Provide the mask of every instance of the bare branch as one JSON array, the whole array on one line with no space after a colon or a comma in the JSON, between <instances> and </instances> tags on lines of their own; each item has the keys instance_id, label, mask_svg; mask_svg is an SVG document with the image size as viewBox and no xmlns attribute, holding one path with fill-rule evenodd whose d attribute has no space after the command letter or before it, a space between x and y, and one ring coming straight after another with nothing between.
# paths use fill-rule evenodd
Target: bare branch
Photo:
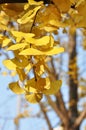
<instances>
[{"instance_id":1,"label":"bare branch","mask_svg":"<svg viewBox=\"0 0 86 130\"><path fill-rule=\"evenodd\" d=\"M76 127L80 125L83 120L86 116L86 107L84 111L82 111L82 112L78 118L76 118L74 125L74 127Z\"/></svg>"},{"instance_id":2,"label":"bare branch","mask_svg":"<svg viewBox=\"0 0 86 130\"><path fill-rule=\"evenodd\" d=\"M51 100L50 96L47 96L48 101L50 105L54 110L56 112L57 116L59 116L63 124L69 125L70 122L69 121L66 117L67 113L65 113L65 116L60 109L58 108L60 107L57 107L56 103Z\"/></svg>"},{"instance_id":3,"label":"bare branch","mask_svg":"<svg viewBox=\"0 0 86 130\"><path fill-rule=\"evenodd\" d=\"M55 96L56 96L56 103L58 108L59 106L59 108L62 112L64 116L66 112L66 116L65 118L67 118L69 120L68 114L67 113L68 113L66 107L65 108L65 103L64 103L61 91L57 92ZM53 60L54 60L52 56L51 63L53 71L53 75L55 79L58 79L58 77L56 73L56 70L55 69Z\"/></svg>"},{"instance_id":4,"label":"bare branch","mask_svg":"<svg viewBox=\"0 0 86 130\"><path fill-rule=\"evenodd\" d=\"M53 130L50 122L46 112L42 103L39 104L41 109L43 113L47 123L49 128L49 130Z\"/></svg>"}]
</instances>

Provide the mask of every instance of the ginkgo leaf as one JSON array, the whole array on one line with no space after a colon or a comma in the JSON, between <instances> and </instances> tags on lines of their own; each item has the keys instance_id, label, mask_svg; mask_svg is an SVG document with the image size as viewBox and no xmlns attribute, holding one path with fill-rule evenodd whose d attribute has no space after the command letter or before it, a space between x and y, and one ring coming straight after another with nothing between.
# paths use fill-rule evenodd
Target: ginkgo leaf
<instances>
[{"instance_id":1,"label":"ginkgo leaf","mask_svg":"<svg viewBox=\"0 0 86 130\"><path fill-rule=\"evenodd\" d=\"M57 80L55 81L50 83L50 89L46 90L43 90L43 93L47 95L52 95L58 92L62 84L62 81L61 80Z\"/></svg>"},{"instance_id":2,"label":"ginkgo leaf","mask_svg":"<svg viewBox=\"0 0 86 130\"><path fill-rule=\"evenodd\" d=\"M22 24L26 24L26 23L31 21L31 23L34 16L35 16L37 11L42 7L40 6L35 7L33 10L29 10L22 18L17 20L18 22L18 23Z\"/></svg>"},{"instance_id":3,"label":"ginkgo leaf","mask_svg":"<svg viewBox=\"0 0 86 130\"><path fill-rule=\"evenodd\" d=\"M31 69L33 66L33 65L29 63L25 68L25 72L28 73Z\"/></svg>"},{"instance_id":4,"label":"ginkgo leaf","mask_svg":"<svg viewBox=\"0 0 86 130\"><path fill-rule=\"evenodd\" d=\"M32 48L26 49L20 52L19 55L53 55L58 54L64 52L64 48L62 47L58 48L60 47L56 48L53 48L48 51L42 52L44 51L40 51L36 49Z\"/></svg>"},{"instance_id":5,"label":"ginkgo leaf","mask_svg":"<svg viewBox=\"0 0 86 130\"><path fill-rule=\"evenodd\" d=\"M4 60L3 63L9 70L16 70L16 66L17 67L11 60Z\"/></svg>"},{"instance_id":6,"label":"ginkgo leaf","mask_svg":"<svg viewBox=\"0 0 86 130\"><path fill-rule=\"evenodd\" d=\"M28 59L23 56L21 57L16 57L10 60L18 67L23 68L25 68L28 64Z\"/></svg>"},{"instance_id":7,"label":"ginkgo leaf","mask_svg":"<svg viewBox=\"0 0 86 130\"><path fill-rule=\"evenodd\" d=\"M37 5L35 6L43 4L43 1L37 1L37 2L33 0L27 0L29 1L29 5Z\"/></svg>"},{"instance_id":8,"label":"ginkgo leaf","mask_svg":"<svg viewBox=\"0 0 86 130\"><path fill-rule=\"evenodd\" d=\"M20 80L23 81L26 79L26 75L23 69L21 69L17 67L16 70Z\"/></svg>"},{"instance_id":9,"label":"ginkgo leaf","mask_svg":"<svg viewBox=\"0 0 86 130\"><path fill-rule=\"evenodd\" d=\"M28 43L28 40L30 44L31 43L37 46L42 46L48 44L50 39L50 36L45 36L43 37L38 39L34 38L27 38L26 40Z\"/></svg>"},{"instance_id":10,"label":"ginkgo leaf","mask_svg":"<svg viewBox=\"0 0 86 130\"><path fill-rule=\"evenodd\" d=\"M19 31L11 31L12 34L16 37L23 37L21 38L33 37L36 35L32 33L26 33Z\"/></svg>"},{"instance_id":11,"label":"ginkgo leaf","mask_svg":"<svg viewBox=\"0 0 86 130\"><path fill-rule=\"evenodd\" d=\"M29 44L25 43L19 43L14 45L13 45L6 49L6 50L10 51L8 50L17 50L23 48L24 48Z\"/></svg>"},{"instance_id":12,"label":"ginkgo leaf","mask_svg":"<svg viewBox=\"0 0 86 130\"><path fill-rule=\"evenodd\" d=\"M37 81L36 86L38 91L39 89L41 92L45 89L49 89L50 87L50 82L49 78L39 78Z\"/></svg>"},{"instance_id":13,"label":"ginkgo leaf","mask_svg":"<svg viewBox=\"0 0 86 130\"><path fill-rule=\"evenodd\" d=\"M71 5L70 0L53 0L54 3L59 10L64 13L68 11L69 10Z\"/></svg>"},{"instance_id":14,"label":"ginkgo leaf","mask_svg":"<svg viewBox=\"0 0 86 130\"><path fill-rule=\"evenodd\" d=\"M8 45L11 41L11 39L5 38L7 39L3 40L2 47L4 47Z\"/></svg>"},{"instance_id":15,"label":"ginkgo leaf","mask_svg":"<svg viewBox=\"0 0 86 130\"><path fill-rule=\"evenodd\" d=\"M40 93L34 93L32 94L26 94L25 97L28 102L32 103L36 103L40 102L40 101L42 98L42 94Z\"/></svg>"},{"instance_id":16,"label":"ginkgo leaf","mask_svg":"<svg viewBox=\"0 0 86 130\"><path fill-rule=\"evenodd\" d=\"M56 27L46 26L40 29L43 29L48 32L52 32L58 29Z\"/></svg>"},{"instance_id":17,"label":"ginkgo leaf","mask_svg":"<svg viewBox=\"0 0 86 130\"><path fill-rule=\"evenodd\" d=\"M18 82L13 82L9 84L9 88L16 94L24 94L25 92L25 90L19 86Z\"/></svg>"},{"instance_id":18,"label":"ginkgo leaf","mask_svg":"<svg viewBox=\"0 0 86 130\"><path fill-rule=\"evenodd\" d=\"M35 78L34 78L27 80L25 89L26 87L28 92L29 87L37 88L36 87L36 83Z\"/></svg>"},{"instance_id":19,"label":"ginkgo leaf","mask_svg":"<svg viewBox=\"0 0 86 130\"><path fill-rule=\"evenodd\" d=\"M42 55L44 54L40 51L36 49L32 48L27 48L29 49L26 49L20 52L19 55Z\"/></svg>"},{"instance_id":20,"label":"ginkgo leaf","mask_svg":"<svg viewBox=\"0 0 86 130\"><path fill-rule=\"evenodd\" d=\"M44 55L53 55L58 54L64 52L64 48L62 47L54 47L56 48L52 48L51 50L44 52Z\"/></svg>"},{"instance_id":21,"label":"ginkgo leaf","mask_svg":"<svg viewBox=\"0 0 86 130\"><path fill-rule=\"evenodd\" d=\"M51 25L58 28L59 27L64 27L69 26L65 24L60 21L56 20L50 20L49 23Z\"/></svg>"}]
</instances>

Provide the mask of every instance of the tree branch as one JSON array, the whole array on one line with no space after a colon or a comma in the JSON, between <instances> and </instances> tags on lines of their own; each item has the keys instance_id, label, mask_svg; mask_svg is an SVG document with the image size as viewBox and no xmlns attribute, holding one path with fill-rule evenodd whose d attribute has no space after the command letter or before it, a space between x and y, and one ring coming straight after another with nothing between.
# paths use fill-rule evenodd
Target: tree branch
<instances>
[{"instance_id":1,"label":"tree branch","mask_svg":"<svg viewBox=\"0 0 86 130\"><path fill-rule=\"evenodd\" d=\"M60 109L58 108L60 107L57 107L56 103L51 100L50 96L47 96L48 101L50 105L54 110L56 112L57 116L59 116L63 124L65 125L65 124L69 126L69 122L70 123L66 117L67 112L66 114L65 112L65 116Z\"/></svg>"},{"instance_id":2,"label":"tree branch","mask_svg":"<svg viewBox=\"0 0 86 130\"><path fill-rule=\"evenodd\" d=\"M66 118L69 120L68 114L67 113L68 113L66 107L65 108L65 103L64 103L61 91L60 91L55 94L56 98L56 103L58 108L59 106L59 108L65 116L65 112L66 114L66 115L65 119ZM56 71L54 66L53 57L51 60L51 63L53 71L53 75L56 81L57 78L58 80L58 74L57 76Z\"/></svg>"},{"instance_id":3,"label":"tree branch","mask_svg":"<svg viewBox=\"0 0 86 130\"><path fill-rule=\"evenodd\" d=\"M70 97L69 104L69 113L71 118L71 122L74 123L76 118L78 117L77 103L78 101L78 94L77 90L78 86L77 82L78 78L77 79L78 75L77 68L77 63L76 59L77 55L76 46L77 42L76 44L76 32L73 32L75 33L69 36L71 51L70 50L69 64L69 72L73 72L73 73L72 77L70 74L69 77L69 90L70 88L69 93Z\"/></svg>"},{"instance_id":4,"label":"tree branch","mask_svg":"<svg viewBox=\"0 0 86 130\"><path fill-rule=\"evenodd\" d=\"M43 113L47 123L49 128L49 130L53 130L53 128L52 127L49 119L46 112L42 103L39 104L41 109Z\"/></svg>"},{"instance_id":5,"label":"tree branch","mask_svg":"<svg viewBox=\"0 0 86 130\"><path fill-rule=\"evenodd\" d=\"M82 112L78 118L77 117L74 124L74 128L78 127L86 116L86 107L84 111L82 111Z\"/></svg>"}]
</instances>

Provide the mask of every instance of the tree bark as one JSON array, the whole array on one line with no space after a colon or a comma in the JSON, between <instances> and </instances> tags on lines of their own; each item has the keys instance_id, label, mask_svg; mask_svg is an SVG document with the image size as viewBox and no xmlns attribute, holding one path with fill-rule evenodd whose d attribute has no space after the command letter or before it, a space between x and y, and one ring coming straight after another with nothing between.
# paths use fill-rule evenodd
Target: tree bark
<instances>
[{"instance_id":1,"label":"tree bark","mask_svg":"<svg viewBox=\"0 0 86 130\"><path fill-rule=\"evenodd\" d=\"M72 127L73 128L67 129L65 130L79 130L79 126L76 127L78 128L74 128L73 124L74 124L75 121L78 116L77 104L78 100L78 96L77 89L78 89L77 78L78 74L77 76L77 63L76 59L77 55L76 48L76 32L72 35L74 36L70 36L70 43L72 48L71 49L69 60L69 72L72 72L72 75L69 75L69 97L70 95L69 104L69 114Z\"/></svg>"}]
</instances>

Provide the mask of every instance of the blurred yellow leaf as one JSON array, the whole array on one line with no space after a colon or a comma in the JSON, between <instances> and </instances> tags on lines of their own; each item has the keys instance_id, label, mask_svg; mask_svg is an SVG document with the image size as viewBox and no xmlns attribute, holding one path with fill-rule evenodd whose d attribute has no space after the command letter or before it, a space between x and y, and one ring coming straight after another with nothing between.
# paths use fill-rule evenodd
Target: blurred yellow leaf
<instances>
[{"instance_id":1,"label":"blurred yellow leaf","mask_svg":"<svg viewBox=\"0 0 86 130\"><path fill-rule=\"evenodd\" d=\"M28 73L31 69L33 66L33 65L29 63L25 68L25 72Z\"/></svg>"},{"instance_id":2,"label":"blurred yellow leaf","mask_svg":"<svg viewBox=\"0 0 86 130\"><path fill-rule=\"evenodd\" d=\"M30 10L21 17L23 18L16 20L19 22L17 23L24 24L28 22L32 22L32 20L36 14L36 13L41 7L42 6L38 6L34 8L35 9Z\"/></svg>"},{"instance_id":3,"label":"blurred yellow leaf","mask_svg":"<svg viewBox=\"0 0 86 130\"><path fill-rule=\"evenodd\" d=\"M16 57L10 60L18 67L23 68L25 68L28 64L28 59L23 56L21 57Z\"/></svg>"},{"instance_id":4,"label":"blurred yellow leaf","mask_svg":"<svg viewBox=\"0 0 86 130\"><path fill-rule=\"evenodd\" d=\"M21 69L17 67L16 70L20 80L23 81L26 79L26 75L23 69Z\"/></svg>"},{"instance_id":5,"label":"blurred yellow leaf","mask_svg":"<svg viewBox=\"0 0 86 130\"><path fill-rule=\"evenodd\" d=\"M44 54L40 51L36 49L32 48L27 48L29 49L26 49L20 52L19 55L42 55Z\"/></svg>"},{"instance_id":6,"label":"blurred yellow leaf","mask_svg":"<svg viewBox=\"0 0 86 130\"><path fill-rule=\"evenodd\" d=\"M9 46L9 44L11 41L11 39L7 38L5 38L2 43L2 47L6 47L8 44Z\"/></svg>"},{"instance_id":7,"label":"blurred yellow leaf","mask_svg":"<svg viewBox=\"0 0 86 130\"><path fill-rule=\"evenodd\" d=\"M49 43L50 37L48 36L43 36L43 37L38 39L34 38L27 38L26 41L35 45L36 46L41 46L45 45Z\"/></svg>"},{"instance_id":8,"label":"blurred yellow leaf","mask_svg":"<svg viewBox=\"0 0 86 130\"><path fill-rule=\"evenodd\" d=\"M58 54L64 52L64 48L60 47L56 48L53 48L49 50L44 52L33 48L26 49L20 52L19 55L53 55Z\"/></svg>"},{"instance_id":9,"label":"blurred yellow leaf","mask_svg":"<svg viewBox=\"0 0 86 130\"><path fill-rule=\"evenodd\" d=\"M50 89L46 90L43 90L43 93L47 95L52 95L58 92L62 84L62 81L61 80L57 80L55 81L50 83Z\"/></svg>"},{"instance_id":10,"label":"blurred yellow leaf","mask_svg":"<svg viewBox=\"0 0 86 130\"><path fill-rule=\"evenodd\" d=\"M25 93L24 89L19 86L18 82L13 82L9 84L9 88L16 94L24 94Z\"/></svg>"},{"instance_id":11,"label":"blurred yellow leaf","mask_svg":"<svg viewBox=\"0 0 86 130\"><path fill-rule=\"evenodd\" d=\"M25 43L17 43L19 44L12 45L5 50L9 50L7 51L11 50L17 50L23 48L24 48L29 44Z\"/></svg>"},{"instance_id":12,"label":"blurred yellow leaf","mask_svg":"<svg viewBox=\"0 0 86 130\"><path fill-rule=\"evenodd\" d=\"M42 98L42 94L40 93L35 93L31 94L26 94L25 97L28 102L33 103L39 103L39 102Z\"/></svg>"},{"instance_id":13,"label":"blurred yellow leaf","mask_svg":"<svg viewBox=\"0 0 86 130\"><path fill-rule=\"evenodd\" d=\"M70 0L53 0L54 3L60 11L64 13L68 11L69 10L71 5Z\"/></svg>"},{"instance_id":14,"label":"blurred yellow leaf","mask_svg":"<svg viewBox=\"0 0 86 130\"><path fill-rule=\"evenodd\" d=\"M12 34L16 37L26 38L29 37L34 37L36 35L32 33L26 33L19 31L11 31Z\"/></svg>"},{"instance_id":15,"label":"blurred yellow leaf","mask_svg":"<svg viewBox=\"0 0 86 130\"><path fill-rule=\"evenodd\" d=\"M4 60L3 63L9 70L16 70L16 65L10 60Z\"/></svg>"},{"instance_id":16,"label":"blurred yellow leaf","mask_svg":"<svg viewBox=\"0 0 86 130\"><path fill-rule=\"evenodd\" d=\"M49 78L39 78L37 81L36 86L37 90L41 91L41 93L44 89L48 89L49 91L50 86L50 82Z\"/></svg>"},{"instance_id":17,"label":"blurred yellow leaf","mask_svg":"<svg viewBox=\"0 0 86 130\"><path fill-rule=\"evenodd\" d=\"M4 76L7 76L9 74L5 71L4 70L1 74Z\"/></svg>"},{"instance_id":18,"label":"blurred yellow leaf","mask_svg":"<svg viewBox=\"0 0 86 130\"><path fill-rule=\"evenodd\" d=\"M35 6L43 4L43 1L37 1L37 2L34 0L28 0L30 6L31 5L37 5Z\"/></svg>"}]
</instances>

